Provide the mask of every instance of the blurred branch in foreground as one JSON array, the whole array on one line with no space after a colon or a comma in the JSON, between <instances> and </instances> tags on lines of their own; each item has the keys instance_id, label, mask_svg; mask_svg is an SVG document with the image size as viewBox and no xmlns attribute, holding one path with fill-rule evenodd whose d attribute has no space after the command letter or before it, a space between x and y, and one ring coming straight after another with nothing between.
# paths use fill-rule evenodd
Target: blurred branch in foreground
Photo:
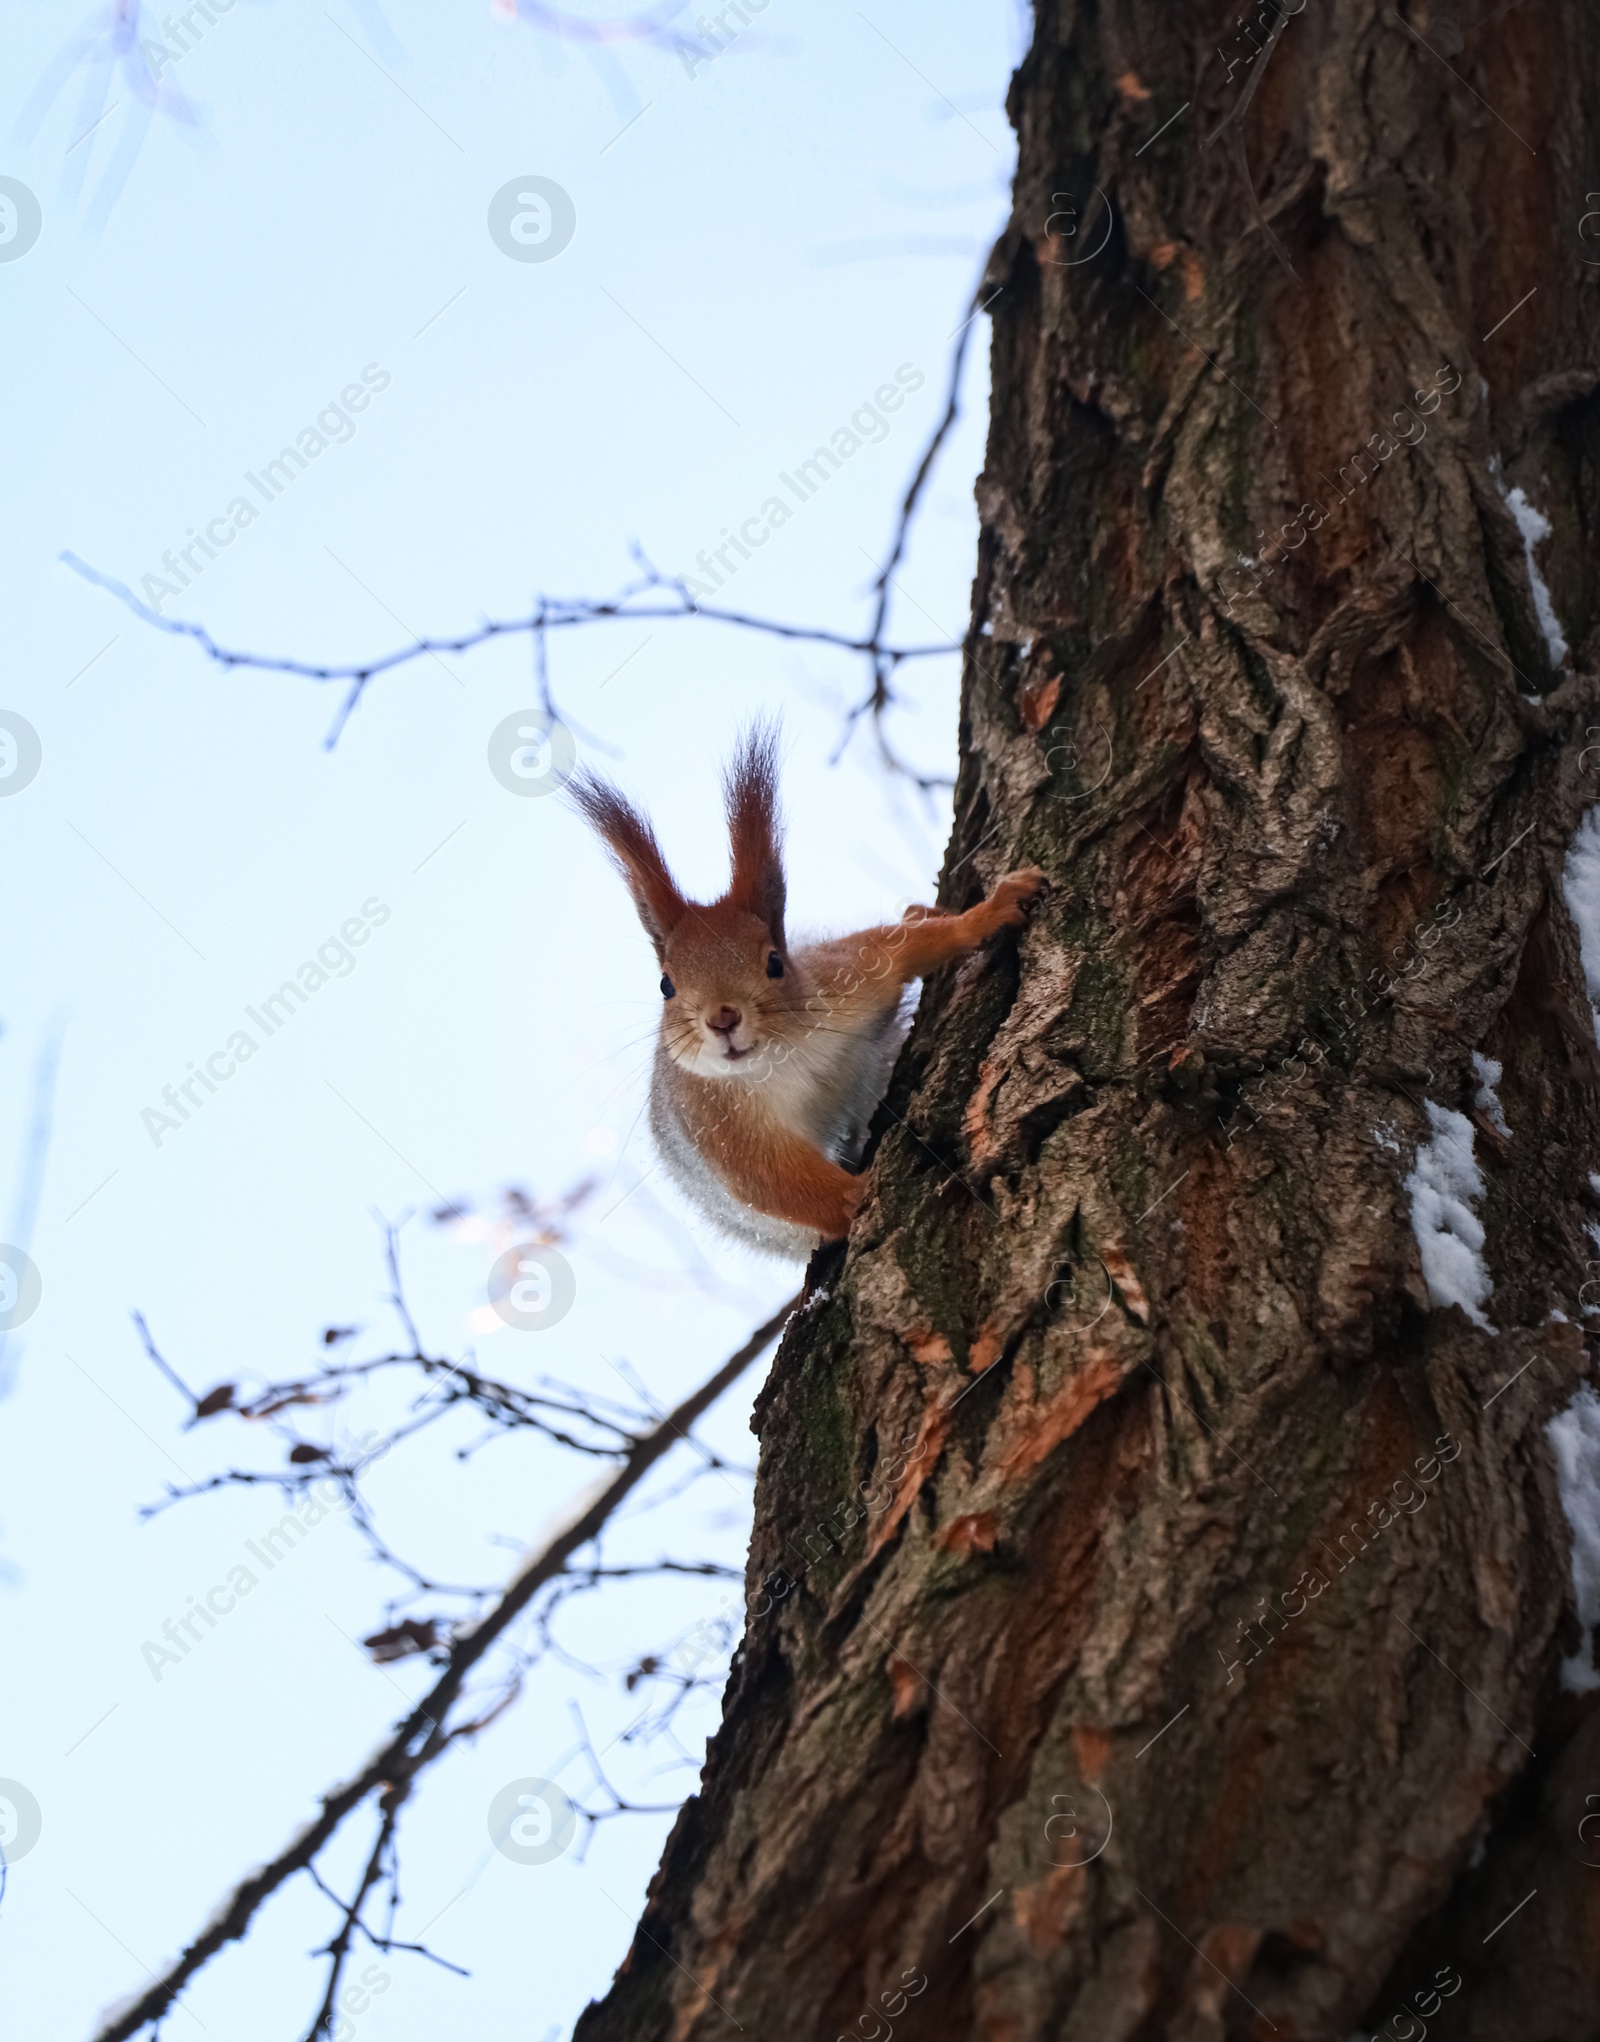
<instances>
[{"instance_id":1,"label":"blurred branch in foreground","mask_svg":"<svg viewBox=\"0 0 1600 2042\"><path fill-rule=\"evenodd\" d=\"M378 1950L407 1949L432 1957L422 1945L395 1941L388 1932L367 1926L362 1909L387 1876L393 1887L398 1817L418 1778L460 1739L473 1737L516 1697L516 1682L478 1716L469 1711L452 1721L463 1700L466 1679L548 1584L557 1581L655 1466L769 1345L802 1300L798 1294L773 1313L695 1392L620 1449L621 1465L598 1488L581 1497L568 1518L525 1559L488 1611L449 1643L440 1676L355 1774L322 1795L321 1810L277 1855L235 1886L192 1942L139 1994L107 2016L94 2042L124 2042L161 2023L185 1986L227 1943L244 1938L262 1904L297 1874L305 1871L342 1912L341 1926L325 1949L330 1976L309 2036L325 2035L345 1962L358 1931ZM352 1898L345 1902L322 1883L315 1860L351 1816L371 1798L377 1803L375 1839Z\"/></svg>"}]
</instances>

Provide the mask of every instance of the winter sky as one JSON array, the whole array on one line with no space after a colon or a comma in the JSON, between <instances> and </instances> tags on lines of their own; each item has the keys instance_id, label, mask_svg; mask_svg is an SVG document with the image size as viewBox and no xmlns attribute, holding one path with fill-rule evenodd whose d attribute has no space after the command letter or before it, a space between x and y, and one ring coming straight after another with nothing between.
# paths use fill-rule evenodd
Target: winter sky
<instances>
[{"instance_id":1,"label":"winter sky","mask_svg":"<svg viewBox=\"0 0 1600 2042\"><path fill-rule=\"evenodd\" d=\"M335 1515L269 1572L246 1558L285 1507L270 1490L228 1490L140 1519L168 1486L282 1461L279 1437L223 1418L185 1430L185 1401L141 1352L134 1310L194 1389L308 1368L330 1324L387 1340L377 1214L399 1221L410 1300L428 1341L526 1384L551 1374L601 1397L684 1395L793 1287L793 1275L708 1242L659 1184L639 1121L658 997L655 966L617 882L561 800L516 797L489 770L490 734L536 701L526 637L404 667L374 684L329 751L338 691L292 676L219 668L59 562L65 551L236 648L336 662L525 612L537 593L604 596L633 574L631 543L673 575L755 526L722 599L759 614L856 630L906 482L939 415L952 340L1005 207L1012 141L1001 110L1021 24L1007 1L877 0L865 8L774 0L712 53L564 35L487 5L253 0L125 26L29 0L10 23L0 147L0 308L12 435L0 562L7 636L0 709L38 735L38 772L0 800L7 911L0 993L0 1240L28 1248L42 1295L0 1359L0 1583L11 1646L0 1669L0 1780L21 1783L43 1821L0 1901L5 2003L19 2036L83 2037L359 1762L429 1675L416 1658L377 1668L358 1646L394 1586ZM507 1781L553 1776L598 1808L572 1711L600 1748L639 1714L621 1671L722 1601L717 1582L616 1587L573 1608L519 1705L428 1777L407 1822L400 1923L471 1977L396 1955L350 2032L387 2042L451 2032L563 2036L623 1953L670 1816L625 1816L533 1868L493 1850L486 1811ZM850 926L932 894L949 807L884 779L865 731L833 762L861 662L699 622L570 631L554 643L552 680L587 757L644 797L686 885L721 887L717 765L752 712L783 712L793 927ZM374 1467L368 1487L387 1537L441 1578L495 1583L594 1470L519 1437L458 1462L466 1422ZM331 1911L302 1880L189 1991L167 2034L295 2042L312 2014ZM892 628L905 641L961 636L973 566L989 338L980 320L953 437L901 572ZM598 1177L572 1256L574 1307L545 1334L516 1333L485 1307L500 1235L430 1226L429 1208L459 1197L490 1211L508 1183L547 1198ZM619 1538L617 1552L740 1561L750 1486L678 1455ZM650 1745L613 1744L607 1772L633 1800L670 1805L691 1789L714 1702ZM893 737L926 770L953 764L956 672L950 660L910 670ZM546 180L558 254L514 260L505 188ZM242 1565L257 1582L176 1659L145 1649ZM858 447L780 523L763 506L855 417ZM743 1468L757 1371L703 1429ZM351 1439L383 1412L303 1413L303 1437ZM262 1003L292 978L309 996L268 1032ZM347 1880L362 1826L329 1867ZM580 27L613 10L565 0Z\"/></svg>"}]
</instances>

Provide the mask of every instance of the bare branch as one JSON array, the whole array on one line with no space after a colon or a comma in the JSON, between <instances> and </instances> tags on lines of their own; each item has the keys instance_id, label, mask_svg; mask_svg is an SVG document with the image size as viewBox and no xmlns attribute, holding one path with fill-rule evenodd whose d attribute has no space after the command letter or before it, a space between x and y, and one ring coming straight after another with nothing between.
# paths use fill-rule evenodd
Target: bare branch
<instances>
[{"instance_id":1,"label":"bare branch","mask_svg":"<svg viewBox=\"0 0 1600 2042\"><path fill-rule=\"evenodd\" d=\"M135 2000L100 2026L93 2042L126 2042L162 2019L185 1985L229 1942L244 1938L263 1903L297 1873L306 1870L347 1818L376 1791L401 1795L457 1734L443 1729L470 1672L527 1607L541 1588L564 1572L571 1557L594 1539L626 1497L772 1341L804 1295L799 1292L770 1317L703 1385L631 1446L622 1466L573 1518L525 1560L488 1614L453 1642L442 1676L354 1775L322 1796L321 1811L272 1859L235 1887L202 1931Z\"/></svg>"},{"instance_id":2,"label":"bare branch","mask_svg":"<svg viewBox=\"0 0 1600 2042\"><path fill-rule=\"evenodd\" d=\"M331 2031L335 1999L352 1942L367 1896L381 1875L385 1851L392 1845L396 1824L412 1783L409 1777L380 1797L381 1815L377 1834L353 1898L348 1904L336 1900L344 1915L337 1930L322 1953L329 1958L329 1971L322 2002L305 2038L305 2042L317 2042L317 2038ZM434 1742L442 1735L435 1730Z\"/></svg>"},{"instance_id":3,"label":"bare branch","mask_svg":"<svg viewBox=\"0 0 1600 2042\"><path fill-rule=\"evenodd\" d=\"M538 647L547 632L607 622L708 620L793 641L820 644L867 656L892 668L904 661L946 655L960 650L959 641L921 645L893 646L823 628L797 625L693 601L679 584L652 568L610 600L543 598L527 617L485 621L474 629L450 638L419 638L396 651L358 663L321 664L221 647L201 624L160 615L122 583L94 569L69 551L59 557L83 578L113 594L145 622L172 635L189 637L218 665L294 675L320 683L343 681L350 687L324 746L331 749L368 684L379 676L416 659L443 653L463 653L502 637L533 633ZM640 599L652 591L672 594L677 600L652 604ZM550 704L548 677L541 664L539 677L545 704Z\"/></svg>"},{"instance_id":4,"label":"bare branch","mask_svg":"<svg viewBox=\"0 0 1600 2042\"><path fill-rule=\"evenodd\" d=\"M863 718L870 715L882 764L926 793L952 784L948 775L917 772L889 743L883 719L897 701L891 681L901 663L959 653L963 641L900 645L884 639L895 572L904 557L910 525L936 461L959 415L960 383L973 328L989 302L974 292L955 338L944 411L919 460L898 511L888 556L872 585L873 619L865 636L762 617L694 599L682 579L662 574L636 544L632 549L641 573L609 599L551 597L541 592L527 616L484 620L472 630L448 638L418 637L410 644L360 662L318 663L222 646L196 621L163 616L122 583L66 551L59 556L77 575L112 594L147 625L192 640L217 665L293 675L319 683L344 683L346 691L323 746L333 748L370 682L419 658L465 653L498 638L527 634L532 640L534 684L546 723L562 720L600 750L614 749L559 709L550 678L549 633L604 623L699 620L860 655L867 660L870 678L867 694L847 713L839 753Z\"/></svg>"}]
</instances>

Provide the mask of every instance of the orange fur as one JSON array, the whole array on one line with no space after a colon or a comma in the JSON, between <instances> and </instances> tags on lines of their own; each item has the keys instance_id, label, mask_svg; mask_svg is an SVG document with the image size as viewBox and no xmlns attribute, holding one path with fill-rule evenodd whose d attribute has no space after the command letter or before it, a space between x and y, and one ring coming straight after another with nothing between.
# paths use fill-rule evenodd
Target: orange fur
<instances>
[{"instance_id":1,"label":"orange fur","mask_svg":"<svg viewBox=\"0 0 1600 2042\"><path fill-rule=\"evenodd\" d=\"M986 901L961 914L913 908L900 923L790 951L785 932L775 733L759 726L742 743L724 781L733 869L726 893L708 905L687 901L673 881L647 819L608 783L586 776L572 787L578 807L604 840L627 883L663 968L664 1007L651 1095L651 1128L670 1172L716 1223L768 1251L795 1254L847 1232L867 1185L841 1165L864 1134L894 1051L902 987L1025 921L1025 906L1044 882L1038 869L1007 874Z\"/></svg>"},{"instance_id":2,"label":"orange fur","mask_svg":"<svg viewBox=\"0 0 1600 2042\"><path fill-rule=\"evenodd\" d=\"M731 1101L696 1095L692 1126L702 1137L702 1152L715 1158L716 1167L738 1199L756 1211L803 1228L814 1229L823 1241L844 1236L865 1193L867 1179L849 1173L806 1140L759 1111L759 1103L740 1093Z\"/></svg>"},{"instance_id":3,"label":"orange fur","mask_svg":"<svg viewBox=\"0 0 1600 2042\"><path fill-rule=\"evenodd\" d=\"M778 769L776 733L771 727L757 725L735 756L723 781L733 864L727 899L733 905L763 919L777 948L783 949L786 888L781 856L781 828L778 816Z\"/></svg>"}]
</instances>

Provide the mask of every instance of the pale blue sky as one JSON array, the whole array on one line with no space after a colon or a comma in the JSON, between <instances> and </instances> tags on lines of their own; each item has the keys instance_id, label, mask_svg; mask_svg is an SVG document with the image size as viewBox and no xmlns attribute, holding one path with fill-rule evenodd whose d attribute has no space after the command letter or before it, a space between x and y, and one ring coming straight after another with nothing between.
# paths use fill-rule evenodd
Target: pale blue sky
<instances>
[{"instance_id":1,"label":"pale blue sky","mask_svg":"<svg viewBox=\"0 0 1600 2042\"><path fill-rule=\"evenodd\" d=\"M856 627L906 479L939 412L950 339L1003 210L1013 150L1001 108L1021 24L1007 3L772 6L694 77L670 50L585 47L471 7L238 0L176 64L110 212L105 175L136 134L127 75L80 63L27 133L17 126L68 38L70 14L31 3L10 22L0 169L38 194L43 234L0 278L12 445L0 562L7 640L0 703L39 731L42 771L0 807L7 903L0 1045L0 1237L13 1228L36 1066L58 1017L64 1027L51 1142L33 1242L44 1303L10 1346L0 1422L0 1557L10 1651L0 1675L0 1771L38 1797L45 1827L0 1907L4 1996L18 2035L74 2038L194 1931L217 1897L364 1755L427 1673L415 1660L376 1670L354 1646L388 1589L343 1523L329 1523L157 1685L140 1650L282 1513L263 1491L204 1498L140 1524L166 1480L277 1460L274 1445L227 1423L182 1432L183 1404L142 1356L128 1314L142 1309L174 1365L195 1384L306 1367L325 1323L382 1324L375 1208L391 1215L517 1181L549 1194L598 1167L610 1188L574 1257L578 1302L549 1334L481 1336L483 1364L529 1383L545 1371L615 1396L623 1357L663 1402L689 1390L791 1286L790 1273L700 1242L722 1285L711 1298L681 1279L690 1239L654 1224L639 1110L658 999L654 961L605 862L559 801L513 799L487 772L488 732L534 699L526 639L404 669L375 685L330 754L331 688L215 667L56 564L63 549L136 586L372 364L389 384L169 609L233 644L312 659L356 657L526 609L533 591L604 594L628 575L630 541L684 572L906 363L923 387L736 576L728 600L779 617ZM883 782L865 736L829 765L859 664L704 624L574 632L555 645L555 689L649 806L686 884L721 884L716 766L752 711L783 711L794 926L849 925L931 892L949 815ZM365 2042L411 2042L453 2024L545 2042L608 1982L658 1854L666 1817L603 1824L585 1860L519 1868L487 1850L486 1807L499 1786L562 1760L578 1700L599 1744L631 1720L631 1697L552 1662L509 1716L429 1777L406 1823L403 1935L420 1929L470 1980L403 1957L356 2029ZM589 1477L585 1466L519 1439L457 1464L462 1431L371 1473L386 1531L425 1567L488 1582ZM301 1884L195 1986L167 2033L294 2042L314 2007L329 1910ZM986 383L987 325L971 350L964 416L920 521L895 612L901 637L959 636L968 608ZM140 1117L350 917L371 929L356 961L157 1149ZM406 1233L413 1302L436 1347L469 1342L495 1248L413 1226ZM573 1614L567 1635L613 1671L721 1599L717 1588L613 1590ZM633 1527L617 1549L739 1559L749 1485L708 1479ZM530 173L571 193L577 232L552 262L508 261L487 232L492 194ZM896 737L925 766L953 763L955 663L910 670ZM643 1799L679 1799L694 1778L662 1747L616 1754L619 1780ZM748 1465L751 1380L705 1432ZM696 1761L711 1714L684 1726Z\"/></svg>"}]
</instances>

